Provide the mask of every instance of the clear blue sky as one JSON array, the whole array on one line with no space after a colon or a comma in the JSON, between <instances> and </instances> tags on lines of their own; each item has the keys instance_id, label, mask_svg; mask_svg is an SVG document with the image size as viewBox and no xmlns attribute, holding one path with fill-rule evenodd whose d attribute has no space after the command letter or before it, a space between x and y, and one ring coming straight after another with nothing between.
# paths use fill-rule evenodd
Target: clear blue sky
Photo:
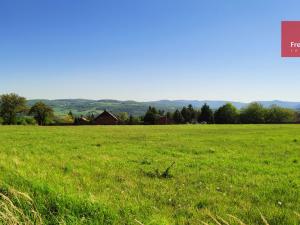
<instances>
[{"instance_id":1,"label":"clear blue sky","mask_svg":"<svg viewBox=\"0 0 300 225\"><path fill-rule=\"evenodd\" d=\"M108 0L0 0L0 93L15 92L28 98L80 98L101 99L105 98L143 100L174 99L223 100L253 101L277 99L295 101L300 101L300 58L280 58L280 20L300 20L300 0L289 1L283 0L254 0L250 1L230 0Z\"/></svg>"}]
</instances>

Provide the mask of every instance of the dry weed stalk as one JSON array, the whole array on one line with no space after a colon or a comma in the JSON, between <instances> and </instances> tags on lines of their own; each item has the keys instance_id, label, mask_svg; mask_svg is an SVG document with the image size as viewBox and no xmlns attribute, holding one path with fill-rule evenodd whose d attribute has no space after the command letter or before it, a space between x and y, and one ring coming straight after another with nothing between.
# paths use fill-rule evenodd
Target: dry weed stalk
<instances>
[{"instance_id":1,"label":"dry weed stalk","mask_svg":"<svg viewBox=\"0 0 300 225\"><path fill-rule=\"evenodd\" d=\"M10 225L39 225L43 224L42 219L36 208L32 199L27 194L13 189L9 189L7 194L0 192L0 223ZM29 213L25 213L26 207L29 211Z\"/></svg>"}]
</instances>

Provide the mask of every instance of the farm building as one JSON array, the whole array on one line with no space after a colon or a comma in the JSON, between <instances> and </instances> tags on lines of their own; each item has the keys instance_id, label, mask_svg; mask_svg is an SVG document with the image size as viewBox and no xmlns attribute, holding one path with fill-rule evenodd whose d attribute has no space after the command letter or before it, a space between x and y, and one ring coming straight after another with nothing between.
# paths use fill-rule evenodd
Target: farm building
<instances>
[{"instance_id":1,"label":"farm building","mask_svg":"<svg viewBox=\"0 0 300 225\"><path fill-rule=\"evenodd\" d=\"M88 119L83 116L80 117L75 119L75 124L78 125L88 125L90 122Z\"/></svg>"},{"instance_id":2,"label":"farm building","mask_svg":"<svg viewBox=\"0 0 300 225\"><path fill-rule=\"evenodd\" d=\"M112 113L105 110L104 111L103 113L102 113L94 119L93 124L98 125L115 125L119 124L119 119L113 114Z\"/></svg>"}]
</instances>

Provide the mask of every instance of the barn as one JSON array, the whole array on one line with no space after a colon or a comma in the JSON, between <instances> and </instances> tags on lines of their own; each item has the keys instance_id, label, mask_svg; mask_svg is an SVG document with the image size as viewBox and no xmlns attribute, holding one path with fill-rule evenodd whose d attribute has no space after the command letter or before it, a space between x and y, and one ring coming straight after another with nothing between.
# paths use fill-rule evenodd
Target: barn
<instances>
[{"instance_id":1,"label":"barn","mask_svg":"<svg viewBox=\"0 0 300 225\"><path fill-rule=\"evenodd\" d=\"M115 125L119 124L119 119L113 114L112 113L105 110L103 111L105 112L103 112L98 116L94 119L93 124L98 125Z\"/></svg>"}]
</instances>

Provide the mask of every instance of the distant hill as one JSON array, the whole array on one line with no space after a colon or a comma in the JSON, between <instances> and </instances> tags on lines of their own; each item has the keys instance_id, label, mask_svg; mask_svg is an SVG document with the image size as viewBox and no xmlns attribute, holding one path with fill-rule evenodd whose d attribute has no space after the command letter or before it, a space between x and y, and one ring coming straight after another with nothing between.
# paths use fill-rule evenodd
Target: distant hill
<instances>
[{"instance_id":1,"label":"distant hill","mask_svg":"<svg viewBox=\"0 0 300 225\"><path fill-rule=\"evenodd\" d=\"M196 108L200 108L206 102L211 108L215 109L221 106L230 101L217 101L207 100L209 101L201 100L164 100L143 102L131 101L123 101L107 99L99 100L77 99L60 99L54 100L40 99L28 100L28 106L32 105L38 101L42 101L53 108L56 114L67 114L71 110L74 114L79 115L85 115L89 113L97 114L101 112L106 109L115 113L126 112L135 116L143 115L149 106L153 106L159 109L167 111L173 111L184 106L191 104ZM290 102L274 100L275 101L258 101L266 107L268 107L275 104L279 106L294 109L300 109L300 102ZM236 102L230 102L239 109L246 106L249 103Z\"/></svg>"}]
</instances>

